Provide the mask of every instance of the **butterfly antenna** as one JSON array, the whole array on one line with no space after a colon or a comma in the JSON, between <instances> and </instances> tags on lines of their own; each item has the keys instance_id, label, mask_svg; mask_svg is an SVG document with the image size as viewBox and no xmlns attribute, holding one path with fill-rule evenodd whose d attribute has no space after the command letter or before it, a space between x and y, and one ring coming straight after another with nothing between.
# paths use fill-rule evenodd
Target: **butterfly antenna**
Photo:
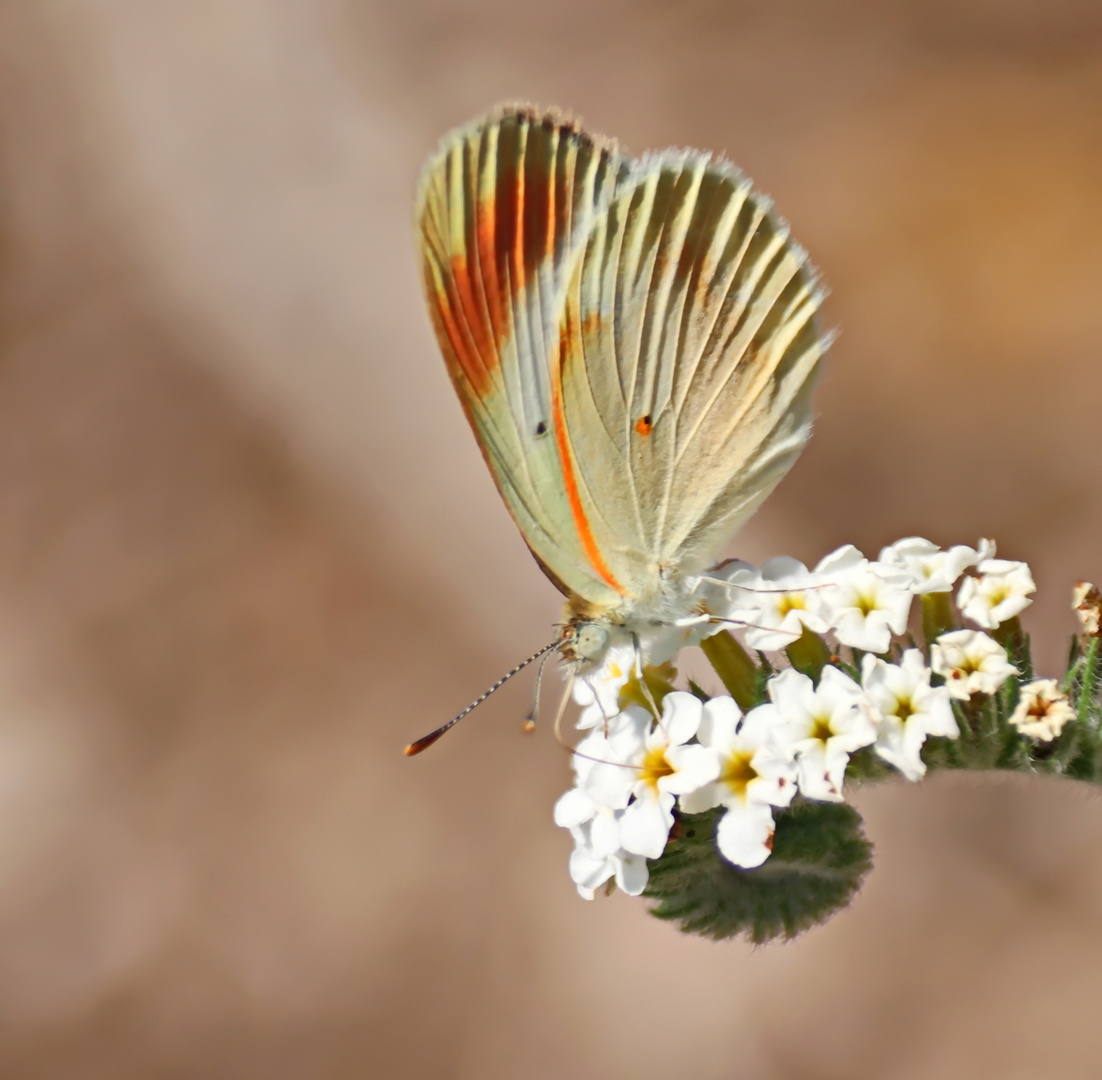
<instances>
[{"instance_id":1,"label":"butterfly antenna","mask_svg":"<svg viewBox=\"0 0 1102 1080\"><path fill-rule=\"evenodd\" d=\"M405 749L406 756L413 756L423 751L432 745L457 723L481 704L503 685L528 666L548 653L559 644L559 639L556 639L510 670L458 714L432 732L409 744Z\"/></svg>"},{"instance_id":2,"label":"butterfly antenna","mask_svg":"<svg viewBox=\"0 0 1102 1080\"><path fill-rule=\"evenodd\" d=\"M537 675L532 709L527 716L524 726L524 731L529 734L535 730L539 712L542 680L548 656L547 650L545 650L543 658L537 670Z\"/></svg>"}]
</instances>

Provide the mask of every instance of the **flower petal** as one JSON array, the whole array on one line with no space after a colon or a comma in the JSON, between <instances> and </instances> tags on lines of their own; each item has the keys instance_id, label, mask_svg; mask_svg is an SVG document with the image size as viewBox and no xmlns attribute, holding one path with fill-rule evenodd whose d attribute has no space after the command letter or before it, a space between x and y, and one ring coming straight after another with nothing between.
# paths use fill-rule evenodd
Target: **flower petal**
<instances>
[{"instance_id":1,"label":"flower petal","mask_svg":"<svg viewBox=\"0 0 1102 1080\"><path fill-rule=\"evenodd\" d=\"M730 696L719 696L712 698L703 705L702 718L697 733L700 743L720 751L728 749L732 745L742 714L740 708Z\"/></svg>"},{"instance_id":2,"label":"flower petal","mask_svg":"<svg viewBox=\"0 0 1102 1080\"><path fill-rule=\"evenodd\" d=\"M670 746L666 753L666 759L675 770L671 775L663 777L658 781L659 790L677 795L684 795L696 790L716 780L720 772L720 756L713 748L697 745Z\"/></svg>"},{"instance_id":3,"label":"flower petal","mask_svg":"<svg viewBox=\"0 0 1102 1080\"><path fill-rule=\"evenodd\" d=\"M594 763L583 780L583 789L596 804L613 809L623 809L627 806L637 778L637 769L603 761Z\"/></svg>"},{"instance_id":4,"label":"flower petal","mask_svg":"<svg viewBox=\"0 0 1102 1080\"><path fill-rule=\"evenodd\" d=\"M618 887L628 896L639 896L644 890L650 877L646 859L641 856L629 854L625 852L616 860L616 879Z\"/></svg>"},{"instance_id":5,"label":"flower petal","mask_svg":"<svg viewBox=\"0 0 1102 1080\"><path fill-rule=\"evenodd\" d=\"M852 544L847 544L837 549L820 560L815 569L815 574L833 574L851 569L866 561L863 553Z\"/></svg>"},{"instance_id":6,"label":"flower petal","mask_svg":"<svg viewBox=\"0 0 1102 1080\"><path fill-rule=\"evenodd\" d=\"M592 892L615 874L615 867L610 859L595 856L588 848L579 847L570 855L569 872L572 879L579 888L587 890L590 894L587 898L592 898Z\"/></svg>"},{"instance_id":7,"label":"flower petal","mask_svg":"<svg viewBox=\"0 0 1102 1080\"><path fill-rule=\"evenodd\" d=\"M610 857L619 851L619 821L618 816L620 812L601 809L596 813L590 826L589 835L589 846L595 856L602 857Z\"/></svg>"},{"instance_id":8,"label":"flower petal","mask_svg":"<svg viewBox=\"0 0 1102 1080\"><path fill-rule=\"evenodd\" d=\"M720 804L723 799L724 789L720 784L713 782L679 796L678 801L680 807L683 812L690 814L702 813Z\"/></svg>"},{"instance_id":9,"label":"flower petal","mask_svg":"<svg viewBox=\"0 0 1102 1080\"><path fill-rule=\"evenodd\" d=\"M832 781L828 774L826 749L820 740L805 740L797 752L798 786L801 794L808 798L824 801L842 801L842 796L838 785Z\"/></svg>"},{"instance_id":10,"label":"flower petal","mask_svg":"<svg viewBox=\"0 0 1102 1080\"><path fill-rule=\"evenodd\" d=\"M716 831L716 843L721 854L734 865L749 869L763 864L771 853L771 841L774 831L774 823L770 807L766 804L750 802L729 809L720 819Z\"/></svg>"},{"instance_id":11,"label":"flower petal","mask_svg":"<svg viewBox=\"0 0 1102 1080\"><path fill-rule=\"evenodd\" d=\"M697 732L703 715L703 704L694 694L683 691L675 691L666 695L663 703L661 725L671 746L688 742Z\"/></svg>"},{"instance_id":12,"label":"flower petal","mask_svg":"<svg viewBox=\"0 0 1102 1080\"><path fill-rule=\"evenodd\" d=\"M656 797L639 797L626 808L620 821L620 845L628 852L654 859L660 857L665 847L673 821L674 795L663 792Z\"/></svg>"},{"instance_id":13,"label":"flower petal","mask_svg":"<svg viewBox=\"0 0 1102 1080\"><path fill-rule=\"evenodd\" d=\"M597 806L593 799L584 791L579 788L575 787L565 793L557 802L554 809L554 821L556 825L566 828L575 827L593 818L597 811Z\"/></svg>"}]
</instances>

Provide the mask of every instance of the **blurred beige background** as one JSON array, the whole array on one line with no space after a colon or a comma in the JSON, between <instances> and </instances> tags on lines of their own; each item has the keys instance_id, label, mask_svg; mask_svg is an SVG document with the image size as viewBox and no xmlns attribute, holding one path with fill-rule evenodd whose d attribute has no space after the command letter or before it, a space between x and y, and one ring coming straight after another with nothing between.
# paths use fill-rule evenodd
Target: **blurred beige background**
<instances>
[{"instance_id":1,"label":"blurred beige background","mask_svg":"<svg viewBox=\"0 0 1102 1080\"><path fill-rule=\"evenodd\" d=\"M946 544L994 534L1004 555L1031 560L1042 593L1029 616L1050 670L1065 651L1071 581L1102 574L1102 11L1092 0L849 2L374 0L4 0L0 19L0 1075L24 1078L670 1078L777 1080L1098 1077L1102 1037L1102 801L1069 785L949 777L861 793L879 864L850 911L792 944L758 949L689 939L647 917L640 902L578 900L565 873L570 839L549 822L569 765L547 735L519 735L531 685L519 680L428 755L409 762L400 750L546 639L559 606L502 509L449 388L421 305L409 221L419 165L444 131L505 97L561 104L636 150L678 143L725 150L774 198L832 287L827 320L839 328L811 448L734 548L752 561L787 552L811 561L846 540L870 549L916 531Z\"/></svg>"}]
</instances>

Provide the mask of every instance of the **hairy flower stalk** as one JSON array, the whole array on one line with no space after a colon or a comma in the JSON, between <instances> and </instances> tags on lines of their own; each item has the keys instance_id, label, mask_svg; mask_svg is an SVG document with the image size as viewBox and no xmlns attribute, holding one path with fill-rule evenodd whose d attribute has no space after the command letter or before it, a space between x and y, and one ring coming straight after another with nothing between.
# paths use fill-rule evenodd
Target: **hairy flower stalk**
<instances>
[{"instance_id":1,"label":"hairy flower stalk","mask_svg":"<svg viewBox=\"0 0 1102 1080\"><path fill-rule=\"evenodd\" d=\"M1102 593L1087 581L1076 584L1072 605L1080 625L1062 678L1035 678L1028 636L1020 620L1036 588L1027 564L996 558L993 541L943 550L921 538L907 538L883 550L875 561L849 545L827 556L812 571L791 558L777 558L758 568L733 560L699 579L700 618L684 629L656 628L654 641L640 641L644 656L665 661L644 667L645 688L633 672L633 648L614 649L576 685L580 728L587 733L574 755L575 786L558 803L555 818L576 840L569 870L581 895L592 899L598 886L650 897L652 914L709 937L788 938L844 909L871 866L871 847L845 794L853 784L895 777L917 783L931 770L953 768L1011 770L1102 782ZM676 648L698 644L727 693L711 696L695 684L677 690Z\"/></svg>"},{"instance_id":2,"label":"hairy flower stalk","mask_svg":"<svg viewBox=\"0 0 1102 1080\"><path fill-rule=\"evenodd\" d=\"M701 641L701 648L726 689L740 708L748 710L757 702L759 695L759 669L747 652L728 631L721 631Z\"/></svg>"}]
</instances>

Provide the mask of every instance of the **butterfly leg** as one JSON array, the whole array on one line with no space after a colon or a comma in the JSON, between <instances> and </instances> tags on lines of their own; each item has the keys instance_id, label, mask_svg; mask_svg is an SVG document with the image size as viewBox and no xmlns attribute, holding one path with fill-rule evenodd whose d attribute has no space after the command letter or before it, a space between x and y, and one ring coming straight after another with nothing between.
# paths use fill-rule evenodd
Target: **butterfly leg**
<instances>
[{"instance_id":1,"label":"butterfly leg","mask_svg":"<svg viewBox=\"0 0 1102 1080\"><path fill-rule=\"evenodd\" d=\"M643 695L656 719L660 718L661 712L645 679L644 672L643 655L638 635L633 630L631 635L635 658L635 672Z\"/></svg>"},{"instance_id":2,"label":"butterfly leg","mask_svg":"<svg viewBox=\"0 0 1102 1080\"><path fill-rule=\"evenodd\" d=\"M576 676L571 673L558 709L553 729L556 741L569 750L573 751L574 747L566 740L562 732L562 723L568 703L572 696Z\"/></svg>"}]
</instances>

